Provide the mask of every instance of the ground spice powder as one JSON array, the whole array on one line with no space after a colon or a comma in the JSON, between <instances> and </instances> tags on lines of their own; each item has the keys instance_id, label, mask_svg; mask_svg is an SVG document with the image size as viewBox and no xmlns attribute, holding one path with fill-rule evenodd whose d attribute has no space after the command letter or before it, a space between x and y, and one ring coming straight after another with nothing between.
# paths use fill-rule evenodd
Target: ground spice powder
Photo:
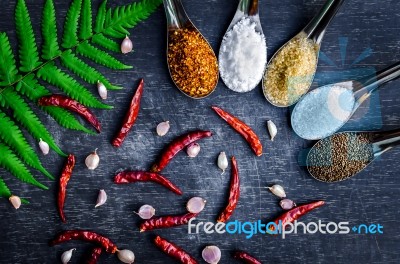
<instances>
[{"instance_id":1,"label":"ground spice powder","mask_svg":"<svg viewBox=\"0 0 400 264\"><path fill-rule=\"evenodd\" d=\"M319 141L312 149L308 155L307 164L309 172L319 180L327 182L332 182L344 180L359 172L366 167L373 158L373 151L371 142L368 133L339 133Z\"/></svg>"},{"instance_id":2,"label":"ground spice powder","mask_svg":"<svg viewBox=\"0 0 400 264\"><path fill-rule=\"evenodd\" d=\"M194 27L187 27L179 29L171 30L169 35L168 54L168 58L167 56L171 76L177 87L185 93L190 96L198 98L204 97L208 95L214 90L218 80L218 65L216 57L211 47L201 34Z\"/></svg>"}]
</instances>

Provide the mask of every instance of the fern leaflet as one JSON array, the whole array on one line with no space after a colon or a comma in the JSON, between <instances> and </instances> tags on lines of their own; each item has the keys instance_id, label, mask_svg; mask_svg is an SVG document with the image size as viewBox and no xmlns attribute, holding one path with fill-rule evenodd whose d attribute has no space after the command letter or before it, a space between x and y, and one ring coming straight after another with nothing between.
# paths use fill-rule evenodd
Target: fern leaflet
<instances>
[{"instance_id":1,"label":"fern leaflet","mask_svg":"<svg viewBox=\"0 0 400 264\"><path fill-rule=\"evenodd\" d=\"M8 37L5 33L0 33L0 59L3 63L0 63L0 78L1 82L0 85L5 85L5 86L9 85L14 82L18 78L19 78L15 60Z\"/></svg>"},{"instance_id":2,"label":"fern leaflet","mask_svg":"<svg viewBox=\"0 0 400 264\"><path fill-rule=\"evenodd\" d=\"M50 60L61 54L57 38L56 15L53 0L46 0L43 11L42 30L43 43L42 48L42 59Z\"/></svg>"},{"instance_id":3,"label":"fern leaflet","mask_svg":"<svg viewBox=\"0 0 400 264\"><path fill-rule=\"evenodd\" d=\"M0 196L5 198L9 198L11 196L11 192L6 184L0 176Z\"/></svg>"},{"instance_id":4,"label":"fern leaflet","mask_svg":"<svg viewBox=\"0 0 400 264\"><path fill-rule=\"evenodd\" d=\"M67 13L67 14L64 26L64 32L62 42L62 47L66 48L71 48L78 44L78 39L77 34L79 18L81 13L80 10L81 10L82 0L73 0Z\"/></svg>"},{"instance_id":5,"label":"fern leaflet","mask_svg":"<svg viewBox=\"0 0 400 264\"><path fill-rule=\"evenodd\" d=\"M81 21L80 25L79 38L84 40L88 39L93 36L92 27L92 17L91 4L91 0L83 0L82 6Z\"/></svg>"}]
</instances>

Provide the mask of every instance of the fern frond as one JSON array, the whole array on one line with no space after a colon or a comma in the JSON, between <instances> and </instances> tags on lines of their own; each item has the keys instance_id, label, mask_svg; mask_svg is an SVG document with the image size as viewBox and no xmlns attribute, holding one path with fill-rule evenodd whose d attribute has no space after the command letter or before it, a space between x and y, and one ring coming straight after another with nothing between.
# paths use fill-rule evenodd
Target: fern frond
<instances>
[{"instance_id":1,"label":"fern frond","mask_svg":"<svg viewBox=\"0 0 400 264\"><path fill-rule=\"evenodd\" d=\"M104 26L104 25L106 14L107 8L106 10L107 0L105 0L100 4L96 18L95 27L94 31L97 33L99 33L103 30Z\"/></svg>"},{"instance_id":2,"label":"fern frond","mask_svg":"<svg viewBox=\"0 0 400 264\"><path fill-rule=\"evenodd\" d=\"M39 60L39 56L36 43L28 10L26 4L24 0L18 0L16 6L15 14L16 24L16 31L19 44L20 71L25 72L29 72L33 70L37 67L41 65Z\"/></svg>"},{"instance_id":3,"label":"fern frond","mask_svg":"<svg viewBox=\"0 0 400 264\"><path fill-rule=\"evenodd\" d=\"M46 0L43 11L42 30L43 45L42 46L42 58L47 60L51 60L60 54L61 52L59 47L57 34L56 15L53 0Z\"/></svg>"},{"instance_id":4,"label":"fern frond","mask_svg":"<svg viewBox=\"0 0 400 264\"><path fill-rule=\"evenodd\" d=\"M65 52L61 57L61 61L63 65L64 66L73 72L87 82L91 84L95 84L98 82L96 81L100 81L109 89L114 89L112 90L121 89L120 87L114 86L99 72L98 71L87 64L79 58L77 57L69 50L69 51Z\"/></svg>"},{"instance_id":5,"label":"fern frond","mask_svg":"<svg viewBox=\"0 0 400 264\"><path fill-rule=\"evenodd\" d=\"M20 124L26 128L29 132L38 142L41 138L48 143L50 147L60 155L67 156L56 144L54 140L50 134L35 114L34 114L29 106L17 93L10 89L5 89L0 96L4 98L6 102L6 107L7 107L13 110L13 116Z\"/></svg>"},{"instance_id":6,"label":"fern frond","mask_svg":"<svg viewBox=\"0 0 400 264\"><path fill-rule=\"evenodd\" d=\"M9 171L16 177L22 181L33 185L46 190L49 188L47 187L36 180L25 166L16 156L12 151L10 148L5 145L0 143L0 153L2 153L2 155L0 155L0 166L8 170Z\"/></svg>"},{"instance_id":7,"label":"fern frond","mask_svg":"<svg viewBox=\"0 0 400 264\"><path fill-rule=\"evenodd\" d=\"M92 25L92 15L91 4L91 0L83 0L82 6L81 21L80 25L79 38L84 40L88 39L93 36Z\"/></svg>"},{"instance_id":8,"label":"fern frond","mask_svg":"<svg viewBox=\"0 0 400 264\"><path fill-rule=\"evenodd\" d=\"M117 33L121 33L117 36L121 36L123 33L125 37L124 29L133 27L139 22L147 18L151 13L155 11L158 6L162 3L162 0L143 0L140 2L135 2L131 4L114 8L109 10L106 15L105 21L103 25L103 33L112 37L115 37Z\"/></svg>"},{"instance_id":9,"label":"fern frond","mask_svg":"<svg viewBox=\"0 0 400 264\"><path fill-rule=\"evenodd\" d=\"M19 78L15 60L12 50L11 45L7 36L6 33L0 33L0 59L2 63L0 63L0 78L1 82L0 85L4 85L6 86L14 82L18 78Z\"/></svg>"},{"instance_id":10,"label":"fern frond","mask_svg":"<svg viewBox=\"0 0 400 264\"><path fill-rule=\"evenodd\" d=\"M92 41L93 43L98 45L111 51L116 52L121 52L121 49L120 44L113 40L104 36L104 35L100 33L93 36Z\"/></svg>"},{"instance_id":11,"label":"fern frond","mask_svg":"<svg viewBox=\"0 0 400 264\"><path fill-rule=\"evenodd\" d=\"M78 38L77 34L79 18L81 13L82 0L73 0L71 4L67 13L65 22L64 27L64 32L62 42L62 47L66 48L66 49L74 47L78 42Z\"/></svg>"},{"instance_id":12,"label":"fern frond","mask_svg":"<svg viewBox=\"0 0 400 264\"><path fill-rule=\"evenodd\" d=\"M43 111L47 112L51 116L57 121L57 123L66 128L85 132L91 134L98 134L83 126L71 113L64 109L56 107L41 107ZM17 86L17 90L22 94L27 96L31 100L37 103L39 98L52 94L46 88L39 84L37 80L33 74L31 74L24 78L24 80L20 81Z\"/></svg>"},{"instance_id":13,"label":"fern frond","mask_svg":"<svg viewBox=\"0 0 400 264\"><path fill-rule=\"evenodd\" d=\"M42 165L37 155L28 143L22 133L19 127L4 113L0 111L0 131L1 129L0 137L3 141L5 143L13 149L15 153L19 155L26 164L38 170L51 179L55 179Z\"/></svg>"},{"instance_id":14,"label":"fern frond","mask_svg":"<svg viewBox=\"0 0 400 264\"><path fill-rule=\"evenodd\" d=\"M85 41L78 46L76 50L77 50L78 54L90 59L97 63L112 69L130 69L133 67L124 64L113 57L104 51L101 50L93 46L86 41Z\"/></svg>"},{"instance_id":15,"label":"fern frond","mask_svg":"<svg viewBox=\"0 0 400 264\"><path fill-rule=\"evenodd\" d=\"M12 195L11 192L6 184L0 176L0 196L5 198L9 198Z\"/></svg>"},{"instance_id":16,"label":"fern frond","mask_svg":"<svg viewBox=\"0 0 400 264\"><path fill-rule=\"evenodd\" d=\"M83 104L84 105L89 107L105 109L110 109L113 107L100 102L85 88L70 76L63 72L54 65L54 63L47 64L37 72L38 76L49 83L63 90L67 95Z\"/></svg>"}]
</instances>

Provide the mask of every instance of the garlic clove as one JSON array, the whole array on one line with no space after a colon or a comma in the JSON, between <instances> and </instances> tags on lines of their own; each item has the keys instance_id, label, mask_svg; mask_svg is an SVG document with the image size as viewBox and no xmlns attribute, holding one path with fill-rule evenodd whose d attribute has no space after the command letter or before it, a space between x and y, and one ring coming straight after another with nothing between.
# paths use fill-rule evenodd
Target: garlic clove
<instances>
[{"instance_id":1,"label":"garlic clove","mask_svg":"<svg viewBox=\"0 0 400 264\"><path fill-rule=\"evenodd\" d=\"M124 54L126 54L132 51L133 49L133 44L131 40L130 40L128 36L126 36L126 38L122 41L121 46L121 52Z\"/></svg>"},{"instance_id":2,"label":"garlic clove","mask_svg":"<svg viewBox=\"0 0 400 264\"><path fill-rule=\"evenodd\" d=\"M297 205L294 203L295 202L289 199L284 199L282 200L281 200L279 204L280 204L281 208L285 210L289 210L295 207Z\"/></svg>"},{"instance_id":3,"label":"garlic clove","mask_svg":"<svg viewBox=\"0 0 400 264\"><path fill-rule=\"evenodd\" d=\"M39 147L44 155L47 155L49 152L49 147L48 143L47 143L40 138L39 145Z\"/></svg>"},{"instance_id":4,"label":"garlic clove","mask_svg":"<svg viewBox=\"0 0 400 264\"><path fill-rule=\"evenodd\" d=\"M97 200L95 207L96 208L104 204L107 200L107 195L105 191L103 190L105 189L101 189L99 192Z\"/></svg>"},{"instance_id":5,"label":"garlic clove","mask_svg":"<svg viewBox=\"0 0 400 264\"><path fill-rule=\"evenodd\" d=\"M222 174L224 173L228 166L228 160L226 155L225 152L221 152L218 157L218 162L217 160L218 167L222 170Z\"/></svg>"},{"instance_id":6,"label":"garlic clove","mask_svg":"<svg viewBox=\"0 0 400 264\"><path fill-rule=\"evenodd\" d=\"M100 96L103 100L107 99L107 89L104 84L99 81L97 83L98 92Z\"/></svg>"},{"instance_id":7,"label":"garlic clove","mask_svg":"<svg viewBox=\"0 0 400 264\"><path fill-rule=\"evenodd\" d=\"M187 203L186 207L188 211L188 212L193 213L200 213L205 208L206 202L207 201L200 197L192 197Z\"/></svg>"},{"instance_id":8,"label":"garlic clove","mask_svg":"<svg viewBox=\"0 0 400 264\"><path fill-rule=\"evenodd\" d=\"M11 195L9 198L10 203L12 204L15 209L19 209L21 205L21 201L20 197L19 197L15 195Z\"/></svg>"},{"instance_id":9,"label":"garlic clove","mask_svg":"<svg viewBox=\"0 0 400 264\"><path fill-rule=\"evenodd\" d=\"M134 212L140 217L145 220L150 219L155 215L155 209L150 205L144 205L140 207L138 212Z\"/></svg>"},{"instance_id":10,"label":"garlic clove","mask_svg":"<svg viewBox=\"0 0 400 264\"><path fill-rule=\"evenodd\" d=\"M221 258L221 253L220 249L216 246L208 246L204 248L202 252L202 257L204 260L205 261L210 264L218 264Z\"/></svg>"},{"instance_id":11,"label":"garlic clove","mask_svg":"<svg viewBox=\"0 0 400 264\"><path fill-rule=\"evenodd\" d=\"M133 263L134 263L135 257L134 253L131 251L126 249L124 250L118 250L117 252L117 256L121 262L130 264Z\"/></svg>"},{"instance_id":12,"label":"garlic clove","mask_svg":"<svg viewBox=\"0 0 400 264\"><path fill-rule=\"evenodd\" d=\"M61 262L64 264L66 264L71 260L73 252L74 251L77 249L73 248L69 250L64 252L61 257Z\"/></svg>"},{"instance_id":13,"label":"garlic clove","mask_svg":"<svg viewBox=\"0 0 400 264\"><path fill-rule=\"evenodd\" d=\"M272 187L267 187L273 194L281 198L285 198L286 196L286 194L283 187L282 186L275 184L277 185L270 186Z\"/></svg>"},{"instance_id":14,"label":"garlic clove","mask_svg":"<svg viewBox=\"0 0 400 264\"><path fill-rule=\"evenodd\" d=\"M94 152L87 156L86 160L85 158L85 163L87 167L89 170L93 170L97 168L99 164L100 159L97 153L97 147Z\"/></svg>"},{"instance_id":15,"label":"garlic clove","mask_svg":"<svg viewBox=\"0 0 400 264\"><path fill-rule=\"evenodd\" d=\"M170 126L169 121L164 121L166 122L162 122L157 125L156 130L156 131L159 136L163 136L167 134L170 128Z\"/></svg>"},{"instance_id":16,"label":"garlic clove","mask_svg":"<svg viewBox=\"0 0 400 264\"><path fill-rule=\"evenodd\" d=\"M195 142L193 143L192 143L188 146L186 151L189 157L193 158L197 156L199 154L200 150L201 149L199 144Z\"/></svg>"},{"instance_id":17,"label":"garlic clove","mask_svg":"<svg viewBox=\"0 0 400 264\"><path fill-rule=\"evenodd\" d=\"M270 135L271 141L274 141L274 139L277 134L277 128L275 124L274 125L273 121L269 120L267 123L268 130Z\"/></svg>"}]
</instances>

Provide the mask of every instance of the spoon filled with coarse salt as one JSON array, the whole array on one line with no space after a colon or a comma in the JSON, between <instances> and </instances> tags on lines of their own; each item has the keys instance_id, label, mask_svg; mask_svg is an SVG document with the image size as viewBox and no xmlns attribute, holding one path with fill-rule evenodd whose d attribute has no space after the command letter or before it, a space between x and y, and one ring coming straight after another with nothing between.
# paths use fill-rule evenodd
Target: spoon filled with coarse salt
<instances>
[{"instance_id":1,"label":"spoon filled with coarse salt","mask_svg":"<svg viewBox=\"0 0 400 264\"><path fill-rule=\"evenodd\" d=\"M261 25L258 9L258 0L240 0L239 4L234 17L231 22L223 38L219 52L219 69L222 80L228 88L236 92L247 92L253 90L261 81L265 68L267 60L267 51L266 40Z\"/></svg>"},{"instance_id":2,"label":"spoon filled with coarse salt","mask_svg":"<svg viewBox=\"0 0 400 264\"><path fill-rule=\"evenodd\" d=\"M190 20L183 7L181 0L163 0L167 21L168 31L167 58L168 68L172 79L177 88L183 93L188 96L195 99L201 99L211 94L215 89L217 85L219 76L218 71L218 63L214 52L210 45L205 38Z\"/></svg>"},{"instance_id":3,"label":"spoon filled with coarse salt","mask_svg":"<svg viewBox=\"0 0 400 264\"><path fill-rule=\"evenodd\" d=\"M337 133L329 137L323 139L319 141L312 147L307 156L307 168L312 177L320 181L327 182L336 182L348 179L359 173L363 170L377 158L387 151L400 144L400 129L381 132L347 132Z\"/></svg>"},{"instance_id":4,"label":"spoon filled with coarse salt","mask_svg":"<svg viewBox=\"0 0 400 264\"><path fill-rule=\"evenodd\" d=\"M291 123L293 129L297 135L305 139L312 140L316 140L330 136L340 129L351 117L362 103L384 84L399 77L400 75L400 62L395 64L375 74L358 81L351 80L347 81L323 86L315 89L303 97L297 104L293 110L291 117Z\"/></svg>"},{"instance_id":5,"label":"spoon filled with coarse salt","mask_svg":"<svg viewBox=\"0 0 400 264\"><path fill-rule=\"evenodd\" d=\"M263 79L263 90L265 98L273 105L279 107L287 107L297 102L309 89L314 78L318 62L318 57L321 43L327 27L345 0L327 0L320 11L309 23L304 29L285 44L275 53L268 63Z\"/></svg>"}]
</instances>

